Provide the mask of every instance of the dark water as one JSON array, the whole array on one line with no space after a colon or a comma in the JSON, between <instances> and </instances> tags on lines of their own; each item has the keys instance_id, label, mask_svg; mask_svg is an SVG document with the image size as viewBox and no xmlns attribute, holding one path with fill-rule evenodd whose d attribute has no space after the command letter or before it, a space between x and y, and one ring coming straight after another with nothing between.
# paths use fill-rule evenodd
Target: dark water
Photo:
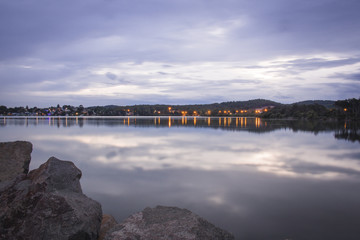
<instances>
[{"instance_id":1,"label":"dark water","mask_svg":"<svg viewBox=\"0 0 360 240\"><path fill-rule=\"evenodd\" d=\"M34 146L32 156L31 169L36 168L51 156L73 161L84 172L81 182L84 193L102 204L104 212L113 214L119 221L148 206L152 207L159 205L176 206L189 209L213 223L233 233L239 239L297 239L360 239L360 142L358 126L353 123L339 123L280 121L268 121L252 118L136 118L129 118L0 118L0 141L27 140L32 142Z\"/></svg>"}]
</instances>

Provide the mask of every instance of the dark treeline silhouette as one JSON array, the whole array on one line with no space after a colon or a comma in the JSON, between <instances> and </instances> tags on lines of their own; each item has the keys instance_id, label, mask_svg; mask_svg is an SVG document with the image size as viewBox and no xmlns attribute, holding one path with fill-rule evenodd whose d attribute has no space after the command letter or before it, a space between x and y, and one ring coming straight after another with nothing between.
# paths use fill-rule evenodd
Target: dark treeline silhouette
<instances>
[{"instance_id":1,"label":"dark treeline silhouette","mask_svg":"<svg viewBox=\"0 0 360 240\"><path fill-rule=\"evenodd\" d=\"M306 119L333 119L360 120L360 98L358 99L352 98L354 99L340 100L332 103L329 101L308 101L302 102L286 105L280 105L273 108L268 111L261 114L261 118L270 118L279 119L283 118Z\"/></svg>"},{"instance_id":2,"label":"dark treeline silhouette","mask_svg":"<svg viewBox=\"0 0 360 240\"><path fill-rule=\"evenodd\" d=\"M235 101L218 103L208 104L182 105L144 105L122 106L113 106L113 105L101 107L100 106L92 107L87 108L93 112L97 115L108 116L124 116L128 115L143 116L225 116L234 115L253 116L255 109L264 107L269 106L279 106L282 104L273 101L262 99L254 99L256 100L242 101Z\"/></svg>"},{"instance_id":3,"label":"dark treeline silhouette","mask_svg":"<svg viewBox=\"0 0 360 240\"><path fill-rule=\"evenodd\" d=\"M338 111L337 109L329 109L322 105L316 104L308 104L304 105L298 104L293 104L289 105L284 105L278 106L274 108L267 112L262 113L261 117L266 118L277 118L275 119L284 118L307 119L330 118L335 118Z\"/></svg>"},{"instance_id":4,"label":"dark treeline silhouette","mask_svg":"<svg viewBox=\"0 0 360 240\"><path fill-rule=\"evenodd\" d=\"M0 115L20 115L24 116L28 115L35 116L133 116L183 116L225 116L242 114L244 116L250 116L254 115L255 109L270 106L272 107L281 105L281 103L263 99L254 99L256 100L240 101L236 101L208 104L182 105L167 105L163 104L149 105L142 105L120 106L113 105L101 106L84 107L81 105L77 107L66 105L61 107L58 103L57 107L39 108L35 107L31 108L27 107L22 107L8 108L5 106L0 106Z\"/></svg>"},{"instance_id":5,"label":"dark treeline silhouette","mask_svg":"<svg viewBox=\"0 0 360 240\"><path fill-rule=\"evenodd\" d=\"M344 111L340 111L340 113L338 116L339 118L346 119L360 119L360 98L358 99L353 98L351 99L335 101L337 102L334 104Z\"/></svg>"},{"instance_id":6,"label":"dark treeline silhouette","mask_svg":"<svg viewBox=\"0 0 360 240\"><path fill-rule=\"evenodd\" d=\"M85 107L82 105L76 107L68 105L44 108L37 108L22 107L8 108L5 106L0 106L0 115L13 116L237 116L246 117L250 116L271 119L321 119L360 120L360 99L352 99L333 101L306 101L290 104L285 104L263 99L258 99L246 101L236 101L208 104L186 105L144 105L118 106L114 105Z\"/></svg>"}]
</instances>

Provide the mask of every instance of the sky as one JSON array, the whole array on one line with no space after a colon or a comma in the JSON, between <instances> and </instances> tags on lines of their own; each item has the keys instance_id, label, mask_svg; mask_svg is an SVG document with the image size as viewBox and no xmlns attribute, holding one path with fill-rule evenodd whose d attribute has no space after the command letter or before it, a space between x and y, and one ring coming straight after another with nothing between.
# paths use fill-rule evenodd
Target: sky
<instances>
[{"instance_id":1,"label":"sky","mask_svg":"<svg viewBox=\"0 0 360 240\"><path fill-rule=\"evenodd\" d=\"M41 107L70 104L74 106L154 104L194 104L245 100L261 98L287 103L305 100L334 100L360 97L360 0L156 0L64 0L60 1L42 0L0 0L0 104L10 107L27 105Z\"/></svg>"}]
</instances>

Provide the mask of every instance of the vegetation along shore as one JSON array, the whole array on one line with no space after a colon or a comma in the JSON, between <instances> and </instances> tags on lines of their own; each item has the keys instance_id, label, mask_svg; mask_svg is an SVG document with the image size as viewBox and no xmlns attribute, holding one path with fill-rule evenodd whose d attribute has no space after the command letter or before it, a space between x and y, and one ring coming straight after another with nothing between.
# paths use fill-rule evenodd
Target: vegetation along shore
<instances>
[{"instance_id":1,"label":"vegetation along shore","mask_svg":"<svg viewBox=\"0 0 360 240\"><path fill-rule=\"evenodd\" d=\"M360 99L354 98L350 99L334 101L326 100L319 100L305 101L288 104L281 103L263 99L259 99L244 101L235 101L207 104L181 105L168 105L164 104L148 105L140 105L120 106L114 105L85 107L82 105L77 106L65 105L61 106L58 103L56 107L52 106L44 108L32 107L12 107L0 106L0 115L5 116L241 116L245 117L250 116L255 116L265 118L284 118L307 119L351 119L356 120L360 119Z\"/></svg>"}]
</instances>

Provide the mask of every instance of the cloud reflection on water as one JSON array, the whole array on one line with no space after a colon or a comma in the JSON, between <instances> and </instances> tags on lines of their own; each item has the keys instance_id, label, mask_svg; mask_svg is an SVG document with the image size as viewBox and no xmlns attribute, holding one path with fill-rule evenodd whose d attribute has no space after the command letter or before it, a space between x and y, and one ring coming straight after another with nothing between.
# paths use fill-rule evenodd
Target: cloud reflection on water
<instances>
[{"instance_id":1,"label":"cloud reflection on water","mask_svg":"<svg viewBox=\"0 0 360 240\"><path fill-rule=\"evenodd\" d=\"M121 128L111 130L102 128L95 131L80 131L76 134L60 133L53 135L39 133L32 138L38 142L39 147L46 146L52 142L55 147L54 152L62 145L61 149L70 149L75 146L82 151L72 150L73 157L80 160L87 156L85 160L109 167L125 170L141 169L145 171L169 169L189 169L207 171L222 170L226 171L246 166L255 168L259 171L271 173L277 175L292 177L308 177L326 179L341 177L359 175L360 169L357 149L348 149L332 148L332 144L341 144L326 133L315 136L304 133L294 133L281 130L259 136L248 132L234 132L200 129L132 128ZM76 152L82 154L76 157ZM340 161L336 156L342 156Z\"/></svg>"},{"instance_id":2,"label":"cloud reflection on water","mask_svg":"<svg viewBox=\"0 0 360 240\"><path fill-rule=\"evenodd\" d=\"M241 121L231 121L227 120L224 128L224 118L219 127L219 119L213 118L210 123L216 127L209 127L208 122L198 118L195 128L193 119L189 118L186 125L172 120L170 129L167 118L160 119L147 121L131 118L119 119L49 119L27 120L29 121L7 119L7 123L0 127L0 141L11 141L21 139L31 141L35 147L32 156L31 168L36 168L52 155L61 159L74 161L84 174L81 180L83 191L89 196L101 202L104 212L113 214L119 221L148 206L169 205L187 208L208 219L217 225L234 233L240 239L308 239L358 239L358 228L360 192L359 176L360 168L360 152L357 142L339 141L333 136L335 129L313 123L301 123L276 121L267 123L249 119L241 127Z\"/></svg>"}]
</instances>

